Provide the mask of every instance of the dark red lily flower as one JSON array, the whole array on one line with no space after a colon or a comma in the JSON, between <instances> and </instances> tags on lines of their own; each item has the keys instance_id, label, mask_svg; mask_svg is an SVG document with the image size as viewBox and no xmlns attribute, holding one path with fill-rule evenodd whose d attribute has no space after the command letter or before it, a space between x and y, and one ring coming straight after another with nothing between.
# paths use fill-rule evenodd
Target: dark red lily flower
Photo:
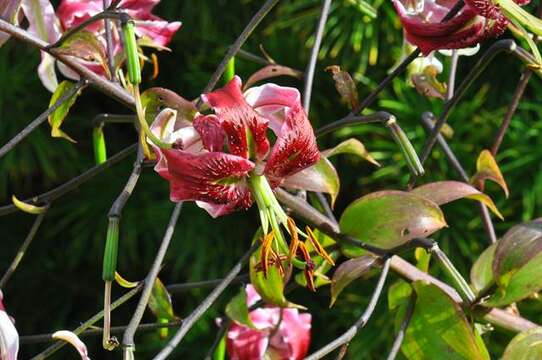
<instances>
[{"instance_id":1,"label":"dark red lily flower","mask_svg":"<svg viewBox=\"0 0 542 360\"><path fill-rule=\"evenodd\" d=\"M419 47L423 54L428 55L432 50L449 49L458 49L472 46L488 38L499 36L506 28L508 21L503 15L492 17L481 16L476 9L468 5L469 1L450 21L442 22L442 20L455 4L457 0L423 0L423 8L418 11L410 11L406 5L408 0L392 0L402 23L407 41Z\"/></svg>"},{"instance_id":2,"label":"dark red lily flower","mask_svg":"<svg viewBox=\"0 0 542 360\"><path fill-rule=\"evenodd\" d=\"M239 209L248 209L252 204L254 199L248 178L258 176L267 178L271 187L288 186L288 177L315 164L320 157L312 127L300 102L300 93L295 89L268 84L250 89L243 94L241 90L241 79L236 76L224 87L208 94L202 95L202 99L213 108L214 114L207 115L197 114L191 125L177 119L174 110L164 109L151 126L151 130L165 142L173 144L172 149L161 149L154 146L158 159L155 169L159 174L170 182L170 196L172 201L194 200L214 217L223 215ZM267 135L268 127L276 134L276 141L271 150Z\"/></svg>"}]
</instances>

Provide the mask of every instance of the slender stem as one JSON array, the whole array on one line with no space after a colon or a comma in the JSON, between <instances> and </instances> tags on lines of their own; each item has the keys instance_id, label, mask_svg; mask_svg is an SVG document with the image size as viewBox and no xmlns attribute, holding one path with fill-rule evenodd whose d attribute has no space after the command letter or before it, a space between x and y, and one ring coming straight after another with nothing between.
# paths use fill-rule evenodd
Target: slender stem
<instances>
[{"instance_id":1,"label":"slender stem","mask_svg":"<svg viewBox=\"0 0 542 360\"><path fill-rule=\"evenodd\" d=\"M142 163L144 158L141 146L138 146L137 156L134 162L133 166L132 171L124 187L119 195L113 203L109 211L108 216L110 218L114 217L120 219L123 210L126 203L132 194L134 189L138 182L141 172Z\"/></svg>"},{"instance_id":2,"label":"slender stem","mask_svg":"<svg viewBox=\"0 0 542 360\"><path fill-rule=\"evenodd\" d=\"M178 320L176 321L172 321L165 323L158 322L156 323L150 323L140 324L138 328L138 332L149 331L164 328L170 328L179 326L182 322L182 320ZM24 335L19 338L19 342L22 344L31 344L36 343L51 342L55 340L52 337L52 333L47 334L29 335ZM82 332L78 335L79 337L98 336L102 335L104 329L96 328L92 328L94 329L89 329ZM111 327L110 332L112 334L120 334L125 330L127 326L114 326L116 327Z\"/></svg>"},{"instance_id":3,"label":"slender stem","mask_svg":"<svg viewBox=\"0 0 542 360\"><path fill-rule=\"evenodd\" d=\"M264 58L242 49L239 49L236 55L237 56L246 60L247 60L263 65L274 65L274 63Z\"/></svg>"},{"instance_id":4,"label":"slender stem","mask_svg":"<svg viewBox=\"0 0 542 360\"><path fill-rule=\"evenodd\" d=\"M447 271L454 281L463 296L464 300L469 304L473 303L476 297L472 290L466 281L447 256L439 247L437 243L435 242L432 247L429 251L434 254L441 264Z\"/></svg>"},{"instance_id":5,"label":"slender stem","mask_svg":"<svg viewBox=\"0 0 542 360\"><path fill-rule=\"evenodd\" d=\"M119 162L136 150L137 144L133 144L120 151L102 163L91 168L85 172L61 185L45 193L24 200L24 202L31 204L49 203L77 188L82 184L91 179L105 170ZM0 207L0 216L9 214L19 210L14 204Z\"/></svg>"},{"instance_id":6,"label":"slender stem","mask_svg":"<svg viewBox=\"0 0 542 360\"><path fill-rule=\"evenodd\" d=\"M319 137L340 129L353 125L372 123L385 123L394 117L394 115L384 111L379 111L372 114L363 116L350 114L338 120L331 123L327 124L320 128L315 131L315 136Z\"/></svg>"},{"instance_id":7,"label":"slender stem","mask_svg":"<svg viewBox=\"0 0 542 360\"><path fill-rule=\"evenodd\" d=\"M453 96L455 88L455 85L457 69L459 57L459 53L458 50L453 50L452 53L450 71L446 96L446 100L450 100Z\"/></svg>"},{"instance_id":8,"label":"slender stem","mask_svg":"<svg viewBox=\"0 0 542 360\"><path fill-rule=\"evenodd\" d=\"M93 119L91 123L95 126L98 126L104 123L134 123L137 121L137 117L133 115L125 115L105 113L104 113L96 115Z\"/></svg>"},{"instance_id":9,"label":"slender stem","mask_svg":"<svg viewBox=\"0 0 542 360\"><path fill-rule=\"evenodd\" d=\"M233 280L241 270L242 266L247 262L253 252L260 246L257 242L248 250L232 269L223 280L189 316L185 318L183 323L178 331L168 343L154 359L155 360L162 360L166 359L182 340L186 334L200 317L202 316L224 290Z\"/></svg>"},{"instance_id":10,"label":"slender stem","mask_svg":"<svg viewBox=\"0 0 542 360\"><path fill-rule=\"evenodd\" d=\"M314 353L304 358L307 360L316 360L322 358L337 348L350 342L353 337L358 333L361 328L363 328L370 318L382 293L383 288L389 272L391 262L391 258L387 258L384 262L383 268L376 286L374 290L369 303L366 309L360 318L342 335L333 341L323 347Z\"/></svg>"},{"instance_id":11,"label":"slender stem","mask_svg":"<svg viewBox=\"0 0 542 360\"><path fill-rule=\"evenodd\" d=\"M416 301L416 293L412 291L407 307L406 312L395 339L389 354L388 355L387 360L394 360L399 352L401 346L407 329L410 321L414 312L415 305Z\"/></svg>"},{"instance_id":12,"label":"slender stem","mask_svg":"<svg viewBox=\"0 0 542 360\"><path fill-rule=\"evenodd\" d=\"M278 3L279 0L267 0L252 18L239 36L229 49L211 77L208 83L202 93L207 93L213 90L225 70L227 64L232 57L234 57L244 43L257 26L274 6ZM201 104L201 99L196 103L198 108Z\"/></svg>"},{"instance_id":13,"label":"slender stem","mask_svg":"<svg viewBox=\"0 0 542 360\"><path fill-rule=\"evenodd\" d=\"M513 95L512 100L509 105L507 111L495 138L494 142L491 148L491 152L493 156L496 156L504 138L504 136L516 111L530 79L533 73L530 69L526 68L522 73Z\"/></svg>"},{"instance_id":14,"label":"slender stem","mask_svg":"<svg viewBox=\"0 0 542 360\"><path fill-rule=\"evenodd\" d=\"M172 284L167 286L167 289L170 294L182 293L189 290L199 288L210 287L215 286L220 284L224 279L213 279L215 280L210 280L194 282L185 283L177 284ZM249 274L243 274L235 277L229 284L239 283L243 283L249 281Z\"/></svg>"},{"instance_id":15,"label":"slender stem","mask_svg":"<svg viewBox=\"0 0 542 360\"><path fill-rule=\"evenodd\" d=\"M45 121L47 120L50 115L66 101L70 98L81 89L87 85L87 80L81 79L70 89L65 93L51 106L41 114L22 130L18 133L10 140L6 144L0 148L0 158L1 158L14 148L16 145L24 139L33 131Z\"/></svg>"},{"instance_id":16,"label":"slender stem","mask_svg":"<svg viewBox=\"0 0 542 360\"><path fill-rule=\"evenodd\" d=\"M21 246L19 248L16 255L12 261L10 265L2 277L0 281L0 289L3 289L15 271L26 252L26 251L33 240L45 216L46 211L37 216L30 230Z\"/></svg>"},{"instance_id":17,"label":"slender stem","mask_svg":"<svg viewBox=\"0 0 542 360\"><path fill-rule=\"evenodd\" d=\"M336 222L338 222L337 221L329 204L324 194L318 192L318 193L315 194L318 201L323 209L326 216L332 220Z\"/></svg>"},{"instance_id":18,"label":"slender stem","mask_svg":"<svg viewBox=\"0 0 542 360\"><path fill-rule=\"evenodd\" d=\"M103 314L104 312L102 344L105 350L111 350L115 349L118 345L118 340L114 337L110 337L111 319L111 295L112 281L105 281L104 288L104 307Z\"/></svg>"},{"instance_id":19,"label":"slender stem","mask_svg":"<svg viewBox=\"0 0 542 360\"><path fill-rule=\"evenodd\" d=\"M124 358L129 359L133 358L133 353L135 350L134 336L143 316L143 314L147 306L154 284L173 235L182 207L183 202L179 202L175 206L170 218L170 220L160 246L156 256L149 272L145 279L144 287L139 301L135 311L124 333L122 343L124 350Z\"/></svg>"},{"instance_id":20,"label":"slender stem","mask_svg":"<svg viewBox=\"0 0 542 360\"><path fill-rule=\"evenodd\" d=\"M32 360L41 360L51 355L68 343L62 341L57 341L45 350L32 358ZM77 335L89 328L97 322L102 319L104 315L103 309L88 320L72 331ZM111 304L111 310L115 309L130 299L138 293L142 288L142 286L137 286L126 293Z\"/></svg>"},{"instance_id":21,"label":"slender stem","mask_svg":"<svg viewBox=\"0 0 542 360\"><path fill-rule=\"evenodd\" d=\"M331 0L323 0L322 8L321 10L320 17L315 35L315 41L313 46L311 52L308 64L306 70L305 75L305 79L303 101L303 106L307 115L310 110L310 103L313 84L315 70L318 54L319 53L325 27L329 13L331 2Z\"/></svg>"},{"instance_id":22,"label":"slender stem","mask_svg":"<svg viewBox=\"0 0 542 360\"><path fill-rule=\"evenodd\" d=\"M114 55L112 37L111 27L111 23L109 19L105 18L104 21L105 35L107 54L108 66L111 78L114 82L116 79L115 69L114 62ZM103 10L106 11L110 5L108 0L102 0L103 6Z\"/></svg>"}]
</instances>

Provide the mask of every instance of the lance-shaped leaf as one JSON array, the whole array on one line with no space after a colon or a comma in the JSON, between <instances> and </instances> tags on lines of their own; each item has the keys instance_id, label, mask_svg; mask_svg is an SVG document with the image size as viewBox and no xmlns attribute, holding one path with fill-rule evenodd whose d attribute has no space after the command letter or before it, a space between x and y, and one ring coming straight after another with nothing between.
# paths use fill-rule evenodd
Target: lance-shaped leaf
<instances>
[{"instance_id":1,"label":"lance-shaped leaf","mask_svg":"<svg viewBox=\"0 0 542 360\"><path fill-rule=\"evenodd\" d=\"M413 314L406 332L403 344L401 348L404 355L411 360L424 359L435 356L441 356L448 360L484 360L490 358L486 348L481 338L474 330L460 306L437 286L420 281L416 281L412 285L417 296L415 307Z\"/></svg>"},{"instance_id":2,"label":"lance-shaped leaf","mask_svg":"<svg viewBox=\"0 0 542 360\"><path fill-rule=\"evenodd\" d=\"M145 110L145 117L150 126L158 114L165 108L170 108L176 110L177 116L177 120L182 120L190 122L192 121L197 111L195 105L191 102L183 98L174 92L164 88L155 87L145 90L141 95L141 100L142 106Z\"/></svg>"},{"instance_id":3,"label":"lance-shaped leaf","mask_svg":"<svg viewBox=\"0 0 542 360\"><path fill-rule=\"evenodd\" d=\"M341 97L345 102L349 104L350 109L355 109L358 107L359 103L358 95L356 85L354 81L348 72L341 70L340 66L333 65L327 67L326 70L332 74L335 86Z\"/></svg>"},{"instance_id":4,"label":"lance-shaped leaf","mask_svg":"<svg viewBox=\"0 0 542 360\"><path fill-rule=\"evenodd\" d=\"M104 72L110 77L105 48L101 41L97 38L96 34L87 30L82 30L67 38L56 50L57 52L64 55L72 56L85 61L99 64L103 69Z\"/></svg>"},{"instance_id":5,"label":"lance-shaped leaf","mask_svg":"<svg viewBox=\"0 0 542 360\"><path fill-rule=\"evenodd\" d=\"M441 181L427 184L417 187L410 192L420 196L421 196L432 201L438 205L442 205L462 198L466 198L479 201L483 203L497 216L501 219L503 219L501 214L490 197L476 189L471 185L466 183L455 181Z\"/></svg>"},{"instance_id":6,"label":"lance-shaped leaf","mask_svg":"<svg viewBox=\"0 0 542 360\"><path fill-rule=\"evenodd\" d=\"M492 265L494 277L498 287L497 292L483 305L492 306L503 306L521 300L542 289L542 277L538 275L542 272L542 219L538 219L512 227L497 244Z\"/></svg>"},{"instance_id":7,"label":"lance-shaped leaf","mask_svg":"<svg viewBox=\"0 0 542 360\"><path fill-rule=\"evenodd\" d=\"M52 334L52 338L56 340L63 340L71 344L78 352L82 360L90 360L87 349L86 345L82 342L76 334L70 331L65 330L61 330L56 332Z\"/></svg>"},{"instance_id":8,"label":"lance-shaped leaf","mask_svg":"<svg viewBox=\"0 0 542 360\"><path fill-rule=\"evenodd\" d=\"M251 75L244 85L244 89L248 89L257 82L267 79L280 76L288 76L293 77L299 79L303 79L303 72L296 70L286 66L273 64L272 65L268 65L257 71Z\"/></svg>"},{"instance_id":9,"label":"lance-shaped leaf","mask_svg":"<svg viewBox=\"0 0 542 360\"><path fill-rule=\"evenodd\" d=\"M61 37L61 32L60 23L55 13L55 11L49 0L22 0L21 6L29 24L28 30L31 34L40 38L48 43L54 43ZM41 54L42 60L38 68L38 74L43 84L49 91L54 92L58 84L55 69L55 59L50 55L42 51Z\"/></svg>"},{"instance_id":10,"label":"lance-shaped leaf","mask_svg":"<svg viewBox=\"0 0 542 360\"><path fill-rule=\"evenodd\" d=\"M177 320L177 317L175 316L173 311L171 297L164 285L157 277L152 289L148 304L149 308L157 318L158 322L162 323L166 323ZM158 330L159 338L164 339L168 336L169 330L166 326Z\"/></svg>"},{"instance_id":11,"label":"lance-shaped leaf","mask_svg":"<svg viewBox=\"0 0 542 360\"><path fill-rule=\"evenodd\" d=\"M366 274L376 262L377 258L371 255L366 255L348 260L341 264L334 273L331 282L331 297L330 308L334 304L338 296L350 283Z\"/></svg>"},{"instance_id":12,"label":"lance-shaped leaf","mask_svg":"<svg viewBox=\"0 0 542 360\"><path fill-rule=\"evenodd\" d=\"M434 232L446 226L444 216L437 204L418 195L401 191L381 191L366 195L349 205L343 213L340 220L340 226L341 232L377 247L384 249L390 249L403 244L415 238L430 236ZM359 249L350 245L345 245L349 254L364 253Z\"/></svg>"},{"instance_id":13,"label":"lance-shaped leaf","mask_svg":"<svg viewBox=\"0 0 542 360\"><path fill-rule=\"evenodd\" d=\"M79 95L80 91L77 91L65 101L48 117L48 121L51 127L51 137L61 137L75 143L76 141L74 140L64 132L60 128L66 117L69 111L74 104L76 100ZM56 103L58 99L62 97L66 92L70 92L77 84L66 80L57 87L51 98L50 102L50 106Z\"/></svg>"},{"instance_id":14,"label":"lance-shaped leaf","mask_svg":"<svg viewBox=\"0 0 542 360\"><path fill-rule=\"evenodd\" d=\"M486 180L490 180L498 184L502 188L507 198L509 195L509 190L505 180L502 174L498 165L490 151L486 150L483 150L478 157L476 166L477 170L476 174L471 178L471 183L476 184L480 182L484 182Z\"/></svg>"},{"instance_id":15,"label":"lance-shaped leaf","mask_svg":"<svg viewBox=\"0 0 542 360\"><path fill-rule=\"evenodd\" d=\"M322 156L321 156L319 161L314 165L299 172L285 179L281 186L294 189L298 189L317 192L321 192L329 194L331 198L331 204L333 207L340 188L340 182L339 177L334 167L328 159Z\"/></svg>"},{"instance_id":16,"label":"lance-shaped leaf","mask_svg":"<svg viewBox=\"0 0 542 360\"><path fill-rule=\"evenodd\" d=\"M492 265L497 244L493 244L485 249L475 262L471 269L470 276L472 288L474 289L476 293L480 293L489 288L495 282L493 272Z\"/></svg>"},{"instance_id":17,"label":"lance-shaped leaf","mask_svg":"<svg viewBox=\"0 0 542 360\"><path fill-rule=\"evenodd\" d=\"M228 317L233 320L241 324L251 328L255 328L249 316L249 312L247 298L247 293L243 285L237 295L234 296L226 306L225 311Z\"/></svg>"},{"instance_id":18,"label":"lance-shaped leaf","mask_svg":"<svg viewBox=\"0 0 542 360\"><path fill-rule=\"evenodd\" d=\"M330 149L327 149L321 152L321 155L327 158L340 154L350 154L355 155L370 162L377 166L381 166L366 149L364 145L358 139L352 138L342 142L336 146Z\"/></svg>"},{"instance_id":19,"label":"lance-shaped leaf","mask_svg":"<svg viewBox=\"0 0 542 360\"><path fill-rule=\"evenodd\" d=\"M517 334L507 346L503 355L502 360L527 360L542 359L542 328L537 328L531 329Z\"/></svg>"}]
</instances>

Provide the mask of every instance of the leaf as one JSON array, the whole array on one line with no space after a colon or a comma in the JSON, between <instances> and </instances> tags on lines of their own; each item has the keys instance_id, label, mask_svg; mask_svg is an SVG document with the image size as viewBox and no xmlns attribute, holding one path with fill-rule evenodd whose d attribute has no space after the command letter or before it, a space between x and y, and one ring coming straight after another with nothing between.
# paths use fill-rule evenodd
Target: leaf
<instances>
[{"instance_id":1,"label":"leaf","mask_svg":"<svg viewBox=\"0 0 542 360\"><path fill-rule=\"evenodd\" d=\"M417 195L411 193L399 191L380 191L365 196L351 203L342 214L339 225L341 232L377 247L384 249L390 249L403 244L417 237L426 237L447 225L442 212L435 203ZM350 244L346 247L356 248Z\"/></svg>"},{"instance_id":2,"label":"leaf","mask_svg":"<svg viewBox=\"0 0 542 360\"><path fill-rule=\"evenodd\" d=\"M447 85L441 82L437 79L438 71L435 67L430 65L430 66L425 67L421 73L412 74L410 78L416 90L421 94L427 97L434 97L439 98L444 100L447 92Z\"/></svg>"},{"instance_id":3,"label":"leaf","mask_svg":"<svg viewBox=\"0 0 542 360\"><path fill-rule=\"evenodd\" d=\"M372 156L366 149L364 145L357 139L352 138L342 142L333 148L322 151L321 155L327 158L340 154L352 154L357 156L368 161L377 166L381 166Z\"/></svg>"},{"instance_id":4,"label":"leaf","mask_svg":"<svg viewBox=\"0 0 542 360\"><path fill-rule=\"evenodd\" d=\"M274 65L268 65L262 68L251 75L244 85L244 89L248 89L254 84L262 80L280 76L288 76L293 77L298 79L302 79L304 74L300 71L285 66L272 64Z\"/></svg>"},{"instance_id":5,"label":"leaf","mask_svg":"<svg viewBox=\"0 0 542 360\"><path fill-rule=\"evenodd\" d=\"M177 319L173 311L171 298L166 288L159 278L156 278L151 293L148 304L149 308L154 315L159 319L175 320Z\"/></svg>"},{"instance_id":6,"label":"leaf","mask_svg":"<svg viewBox=\"0 0 542 360\"><path fill-rule=\"evenodd\" d=\"M489 355L485 346L478 335L474 331L460 306L437 286L421 281L417 281L412 284L417 296L416 305L401 348L404 355L410 360L427 359L439 354L448 360L478 360L489 359Z\"/></svg>"},{"instance_id":7,"label":"leaf","mask_svg":"<svg viewBox=\"0 0 542 360\"><path fill-rule=\"evenodd\" d=\"M477 170L476 174L471 178L471 183L476 184L479 182L483 183L486 180L490 180L498 184L502 188L507 198L509 195L509 190L505 180L501 172L499 167L490 151L486 150L483 150L478 157L476 166Z\"/></svg>"},{"instance_id":8,"label":"leaf","mask_svg":"<svg viewBox=\"0 0 542 360\"><path fill-rule=\"evenodd\" d=\"M170 108L177 111L177 121L186 121L191 122L196 114L197 110L193 103L183 98L174 92L164 88L155 87L145 90L141 95L141 100L142 106L145 110L145 117L149 125L153 122L158 114L165 108Z\"/></svg>"},{"instance_id":9,"label":"leaf","mask_svg":"<svg viewBox=\"0 0 542 360\"><path fill-rule=\"evenodd\" d=\"M364 275L374 265L377 260L377 258L371 255L365 255L363 256L348 260L343 263L335 270L331 283L331 297L330 308L334 304L338 296L350 283Z\"/></svg>"},{"instance_id":10,"label":"leaf","mask_svg":"<svg viewBox=\"0 0 542 360\"><path fill-rule=\"evenodd\" d=\"M115 272L115 280L121 287L128 288L132 288L136 287L139 283L140 282L133 282L129 281L124 278L117 272Z\"/></svg>"},{"instance_id":11,"label":"leaf","mask_svg":"<svg viewBox=\"0 0 542 360\"><path fill-rule=\"evenodd\" d=\"M328 159L322 156L316 164L297 173L285 179L282 186L294 189L300 189L310 191L328 193L331 197L331 204L333 207L340 188L340 182L339 177L334 167Z\"/></svg>"},{"instance_id":12,"label":"leaf","mask_svg":"<svg viewBox=\"0 0 542 360\"><path fill-rule=\"evenodd\" d=\"M388 294L388 306L390 310L392 310L407 302L412 292L412 288L409 283L400 279L394 283L389 287Z\"/></svg>"},{"instance_id":13,"label":"leaf","mask_svg":"<svg viewBox=\"0 0 542 360\"><path fill-rule=\"evenodd\" d=\"M415 258L417 261L416 267L422 271L428 274L431 257L431 253L420 247L415 249Z\"/></svg>"},{"instance_id":14,"label":"leaf","mask_svg":"<svg viewBox=\"0 0 542 360\"><path fill-rule=\"evenodd\" d=\"M255 328L249 316L249 311L247 301L247 294L245 288L241 286L241 288L237 295L234 296L226 306L225 312L229 318L237 322L250 328Z\"/></svg>"},{"instance_id":15,"label":"leaf","mask_svg":"<svg viewBox=\"0 0 542 360\"><path fill-rule=\"evenodd\" d=\"M51 127L51 137L62 137L74 143L77 142L74 140L60 129L60 127L68 114L69 110L74 104L80 92L78 91L61 104L48 118L48 121ZM49 106L51 106L67 92L71 91L75 87L75 83L65 80L59 85L53 94L51 98Z\"/></svg>"},{"instance_id":16,"label":"leaf","mask_svg":"<svg viewBox=\"0 0 542 360\"><path fill-rule=\"evenodd\" d=\"M40 214L44 213L47 209L47 206L43 206L41 207L29 204L17 199L15 195L12 195L12 201L15 206L20 210L26 213L33 214Z\"/></svg>"},{"instance_id":17,"label":"leaf","mask_svg":"<svg viewBox=\"0 0 542 360\"><path fill-rule=\"evenodd\" d=\"M438 205L442 205L463 198L473 199L483 203L497 216L501 219L503 219L502 215L499 211L494 203L489 196L481 192L471 185L466 183L455 181L441 181L427 184L417 187L410 192L420 196L421 196L432 201Z\"/></svg>"},{"instance_id":18,"label":"leaf","mask_svg":"<svg viewBox=\"0 0 542 360\"><path fill-rule=\"evenodd\" d=\"M67 38L55 51L60 54L76 57L87 62L96 63L102 67L108 78L110 77L109 68L108 68L106 51L103 44L94 33L87 30L82 30Z\"/></svg>"},{"instance_id":19,"label":"leaf","mask_svg":"<svg viewBox=\"0 0 542 360\"><path fill-rule=\"evenodd\" d=\"M498 288L497 292L492 296L483 304L487 306L504 306L523 299L536 292L542 289L542 278L540 274L542 271L542 219L537 219L532 221L512 227L502 238L497 244L492 265L493 272Z\"/></svg>"},{"instance_id":20,"label":"leaf","mask_svg":"<svg viewBox=\"0 0 542 360\"><path fill-rule=\"evenodd\" d=\"M517 334L508 345L505 350L502 360L531 360L542 359L542 328L538 327Z\"/></svg>"},{"instance_id":21,"label":"leaf","mask_svg":"<svg viewBox=\"0 0 542 360\"><path fill-rule=\"evenodd\" d=\"M352 110L357 108L359 104L358 94L355 82L352 78L349 73L340 69L340 66L336 65L328 66L325 70L331 73L333 77L335 83L335 87L340 95L343 101L349 104L350 109Z\"/></svg>"},{"instance_id":22,"label":"leaf","mask_svg":"<svg viewBox=\"0 0 542 360\"><path fill-rule=\"evenodd\" d=\"M472 286L476 293L480 293L484 291L490 287L495 281L494 279L492 265L497 244L493 244L485 249L475 262L471 269L470 276Z\"/></svg>"}]
</instances>

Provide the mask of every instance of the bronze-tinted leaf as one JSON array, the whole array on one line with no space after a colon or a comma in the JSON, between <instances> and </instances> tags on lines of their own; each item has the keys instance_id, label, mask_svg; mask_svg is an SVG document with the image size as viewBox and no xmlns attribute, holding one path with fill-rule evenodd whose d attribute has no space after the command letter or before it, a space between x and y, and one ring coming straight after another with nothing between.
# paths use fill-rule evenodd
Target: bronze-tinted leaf
<instances>
[{"instance_id":1,"label":"bronze-tinted leaf","mask_svg":"<svg viewBox=\"0 0 542 360\"><path fill-rule=\"evenodd\" d=\"M244 85L244 90L249 88L256 83L260 81L274 77L283 76L288 76L293 77L299 79L303 79L303 72L290 68L286 66L273 64L274 65L268 65L257 71L251 75Z\"/></svg>"},{"instance_id":2,"label":"bronze-tinted leaf","mask_svg":"<svg viewBox=\"0 0 542 360\"><path fill-rule=\"evenodd\" d=\"M87 30L81 30L68 38L62 43L60 47L56 48L55 52L60 54L72 56L88 62L97 63L102 66L105 73L110 77L105 48L101 41L97 38L96 34Z\"/></svg>"},{"instance_id":3,"label":"bronze-tinted leaf","mask_svg":"<svg viewBox=\"0 0 542 360\"><path fill-rule=\"evenodd\" d=\"M358 95L356 85L354 81L348 72L344 71L337 65L332 65L334 66L329 66L325 69L332 74L335 84L335 86L341 97L344 101L348 103L350 108L353 109L357 108L359 104Z\"/></svg>"},{"instance_id":4,"label":"bronze-tinted leaf","mask_svg":"<svg viewBox=\"0 0 542 360\"><path fill-rule=\"evenodd\" d=\"M493 244L485 249L475 262L471 269L470 276L472 286L476 293L480 293L488 288L495 282L494 278L492 265L497 244Z\"/></svg>"},{"instance_id":5,"label":"bronze-tinted leaf","mask_svg":"<svg viewBox=\"0 0 542 360\"><path fill-rule=\"evenodd\" d=\"M371 255L366 255L348 260L341 264L334 273L331 282L331 297L330 308L334 304L338 296L343 290L347 286L352 282L365 274L373 266L378 259Z\"/></svg>"},{"instance_id":6,"label":"bronze-tinted leaf","mask_svg":"<svg viewBox=\"0 0 542 360\"><path fill-rule=\"evenodd\" d=\"M471 183L476 184L479 182L483 182L486 180L490 180L498 184L502 188L507 198L509 196L509 192L508 187L498 165L490 151L486 150L483 150L478 157L476 166L477 170L476 174L471 178Z\"/></svg>"},{"instance_id":7,"label":"bronze-tinted leaf","mask_svg":"<svg viewBox=\"0 0 542 360\"><path fill-rule=\"evenodd\" d=\"M177 120L191 122L196 114L197 110L193 103L183 98L173 91L163 88L157 87L146 89L141 95L142 106L145 110L145 117L148 123L151 124L159 113L165 108L170 108L176 110L177 114Z\"/></svg>"},{"instance_id":8,"label":"bronze-tinted leaf","mask_svg":"<svg viewBox=\"0 0 542 360\"><path fill-rule=\"evenodd\" d=\"M354 138L351 138L340 143L333 148L327 149L321 152L322 156L328 158L340 154L350 154L355 155L370 162L377 166L381 166L366 149L364 145L358 140Z\"/></svg>"}]
</instances>

